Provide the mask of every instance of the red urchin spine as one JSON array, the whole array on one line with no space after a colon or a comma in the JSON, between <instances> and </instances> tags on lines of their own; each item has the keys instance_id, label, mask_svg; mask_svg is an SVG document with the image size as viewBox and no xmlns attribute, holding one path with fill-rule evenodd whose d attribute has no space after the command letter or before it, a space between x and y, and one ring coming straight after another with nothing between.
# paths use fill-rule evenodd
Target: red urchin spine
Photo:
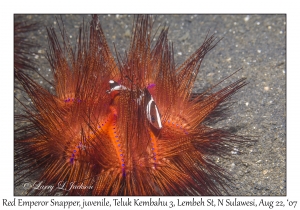
<instances>
[{"instance_id":1,"label":"red urchin spine","mask_svg":"<svg viewBox=\"0 0 300 210\"><path fill-rule=\"evenodd\" d=\"M24 107L27 114L15 117L30 123L16 130L15 148L16 152L15 161L26 162L16 174L29 169L33 172L41 173L40 180L48 184L58 185L61 181L92 186L91 189L73 189L63 192L68 195L76 194L111 195L220 195L222 189L226 191L228 178L226 171L218 166L210 159L211 155L222 155L228 153L234 145L243 145L250 140L231 134L223 130L213 129L203 123L216 109L242 87L246 84L245 79L241 79L214 93L210 90L201 94L193 94L192 89L201 64L205 56L218 42L214 36L207 36L202 46L197 50L179 67L175 67L173 48L168 42L167 29L163 29L154 45L151 41L152 19L148 16L136 16L130 48L124 59L117 55L117 62L113 59L97 17L93 16L88 34L86 29L80 31L78 40L77 51L70 47L63 28L60 28L64 44L60 44L54 29L48 29L50 49L47 57L54 73L55 94L50 93L31 79L23 71L15 71L16 77L33 102L33 107ZM110 81L115 81L116 87L109 86ZM18 181L20 182L25 178L21 176ZM25 172L25 177L31 174Z\"/></svg>"}]
</instances>

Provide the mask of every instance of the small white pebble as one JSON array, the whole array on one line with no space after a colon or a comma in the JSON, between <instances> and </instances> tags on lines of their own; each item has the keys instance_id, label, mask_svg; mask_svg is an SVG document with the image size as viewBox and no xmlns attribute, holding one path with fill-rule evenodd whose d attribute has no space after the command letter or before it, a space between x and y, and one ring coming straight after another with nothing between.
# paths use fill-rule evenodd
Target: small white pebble
<instances>
[{"instance_id":1,"label":"small white pebble","mask_svg":"<svg viewBox=\"0 0 300 210\"><path fill-rule=\"evenodd\" d=\"M234 148L231 152L231 154L237 154L239 150L236 148Z\"/></svg>"},{"instance_id":2,"label":"small white pebble","mask_svg":"<svg viewBox=\"0 0 300 210\"><path fill-rule=\"evenodd\" d=\"M178 52L178 55L182 55L182 52Z\"/></svg>"},{"instance_id":3,"label":"small white pebble","mask_svg":"<svg viewBox=\"0 0 300 210\"><path fill-rule=\"evenodd\" d=\"M39 57L39 55L35 55L35 59L38 59Z\"/></svg>"},{"instance_id":4,"label":"small white pebble","mask_svg":"<svg viewBox=\"0 0 300 210\"><path fill-rule=\"evenodd\" d=\"M55 20L54 22L55 26L57 23Z\"/></svg>"},{"instance_id":5,"label":"small white pebble","mask_svg":"<svg viewBox=\"0 0 300 210\"><path fill-rule=\"evenodd\" d=\"M282 31L278 32L281 34L284 32Z\"/></svg>"},{"instance_id":6,"label":"small white pebble","mask_svg":"<svg viewBox=\"0 0 300 210\"><path fill-rule=\"evenodd\" d=\"M244 104L247 106L250 104L247 102Z\"/></svg>"},{"instance_id":7,"label":"small white pebble","mask_svg":"<svg viewBox=\"0 0 300 210\"><path fill-rule=\"evenodd\" d=\"M70 35L70 38L72 38L72 35Z\"/></svg>"},{"instance_id":8,"label":"small white pebble","mask_svg":"<svg viewBox=\"0 0 300 210\"><path fill-rule=\"evenodd\" d=\"M248 14L244 19L245 23L246 22L250 19L250 16Z\"/></svg>"},{"instance_id":9,"label":"small white pebble","mask_svg":"<svg viewBox=\"0 0 300 210\"><path fill-rule=\"evenodd\" d=\"M261 53L261 50L257 50L258 53Z\"/></svg>"},{"instance_id":10,"label":"small white pebble","mask_svg":"<svg viewBox=\"0 0 300 210\"><path fill-rule=\"evenodd\" d=\"M255 23L258 25L260 25L260 22Z\"/></svg>"},{"instance_id":11,"label":"small white pebble","mask_svg":"<svg viewBox=\"0 0 300 210\"><path fill-rule=\"evenodd\" d=\"M265 91L269 91L269 87L267 86L265 87L264 88Z\"/></svg>"},{"instance_id":12,"label":"small white pebble","mask_svg":"<svg viewBox=\"0 0 300 210\"><path fill-rule=\"evenodd\" d=\"M269 31L272 27L273 26L268 26Z\"/></svg>"}]
</instances>

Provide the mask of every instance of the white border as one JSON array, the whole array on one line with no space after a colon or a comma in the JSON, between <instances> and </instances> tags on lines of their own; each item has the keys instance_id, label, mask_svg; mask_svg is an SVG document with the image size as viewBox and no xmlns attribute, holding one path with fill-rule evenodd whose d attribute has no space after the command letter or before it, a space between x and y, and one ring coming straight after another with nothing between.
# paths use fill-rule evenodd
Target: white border
<instances>
[{"instance_id":1,"label":"white border","mask_svg":"<svg viewBox=\"0 0 300 210\"><path fill-rule=\"evenodd\" d=\"M300 19L297 5L286 1L264 1L260 0L244 1L237 0L233 1L229 1L215 0L210 3L207 1L163 1L159 0L145 1L130 1L126 0L102 1L60 1L56 0L48 1L19 1L1 2L0 22L1 32L0 44L1 48L0 85L1 104L0 115L1 119L0 124L1 133L0 156L1 169L0 188L0 200L2 206L2 198L13 199L13 92L13 13L126 13L222 13L270 13L274 14L279 13L283 14L287 12L287 102L287 192L287 196L280 197L261 197L268 200L298 200L298 208L300 204L297 194L300 188L298 174L300 174L299 165L299 155L300 151L299 142L299 124L298 124L300 108L299 99L299 76L300 68L298 63L300 54L299 39L300 35L299 30L299 25ZM46 200L49 198L43 197L26 197L27 200ZM65 197L58 197L57 200L75 200L83 198ZM251 201L252 197L238 197L238 199ZM164 199L169 199L173 200L176 197L165 197ZM138 207L125 208L126 209L138 209ZM258 201L260 197L253 197ZM210 197L204 197L206 200ZM225 199L228 197L220 197Z\"/></svg>"}]
</instances>

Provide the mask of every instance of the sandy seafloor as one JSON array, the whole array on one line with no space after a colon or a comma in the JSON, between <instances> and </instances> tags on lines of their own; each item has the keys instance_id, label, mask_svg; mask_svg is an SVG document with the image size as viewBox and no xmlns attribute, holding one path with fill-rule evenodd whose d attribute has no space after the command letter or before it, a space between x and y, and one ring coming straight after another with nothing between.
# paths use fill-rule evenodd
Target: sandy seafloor
<instances>
[{"instance_id":1,"label":"sandy seafloor","mask_svg":"<svg viewBox=\"0 0 300 210\"><path fill-rule=\"evenodd\" d=\"M201 91L240 68L243 69L226 81L223 86L242 77L246 77L249 84L234 96L235 104L232 109L230 117L213 125L217 128L228 127L235 127L236 134L248 136L256 136L258 141L255 145L232 152L232 159L215 159L219 164L229 170L235 183L232 187L231 195L241 196L286 195L286 54L286 15L249 15L245 14L237 15L156 15L156 23L169 26L169 38L174 44L175 62L180 64L201 45L208 31L215 33L218 38L223 38L219 44L204 58L195 86L195 91ZM121 55L129 46L133 19L133 15L105 15L99 17L102 26L112 51L114 42ZM38 22L42 25L38 31L29 33L29 38L41 46L35 50L35 59L39 70L43 76L51 80L51 69L46 59L47 41L46 26L58 26L55 15L22 15L24 20ZM84 19L86 24L91 20L91 15L61 15L71 42L75 43L79 27ZM14 195L23 195L27 191L21 186L15 186ZM15 102L15 113L19 113L20 106ZM33 75L36 80L42 82L38 75ZM15 91L16 98L20 98L20 93Z\"/></svg>"}]
</instances>

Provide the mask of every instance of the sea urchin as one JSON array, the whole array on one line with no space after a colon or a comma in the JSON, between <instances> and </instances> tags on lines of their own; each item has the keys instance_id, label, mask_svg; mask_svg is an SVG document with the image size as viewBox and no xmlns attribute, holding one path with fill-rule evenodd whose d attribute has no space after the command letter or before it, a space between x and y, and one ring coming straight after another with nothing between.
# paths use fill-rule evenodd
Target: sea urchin
<instances>
[{"instance_id":1,"label":"sea urchin","mask_svg":"<svg viewBox=\"0 0 300 210\"><path fill-rule=\"evenodd\" d=\"M52 84L55 91L49 91L33 80L21 69L15 67L15 77L31 100L33 105L23 105L25 114L15 115L15 163L20 163L15 173L17 184L33 173L39 174L39 182L45 185L61 186L50 192L34 190L28 192L36 194L55 194L58 190L68 195L219 195L227 191L230 180L226 171L212 160L210 156L222 156L229 153L237 145L247 143L247 139L223 130L210 128L203 122L221 114L220 109L234 93L246 84L245 79L240 79L224 88L214 92L213 87L202 93L193 93L192 89L201 64L205 56L219 41L213 36L207 36L201 46L184 62L179 66L175 66L173 47L167 39L168 28L163 28L154 43L152 32L153 22L151 17L144 15L135 17L130 46L124 57L117 54L116 60L110 51L96 14L92 19L88 29L84 28L80 30L76 47L70 46L64 27L60 28L62 43L53 28L48 29L49 50L47 56L53 71L54 82Z\"/></svg>"}]
</instances>

